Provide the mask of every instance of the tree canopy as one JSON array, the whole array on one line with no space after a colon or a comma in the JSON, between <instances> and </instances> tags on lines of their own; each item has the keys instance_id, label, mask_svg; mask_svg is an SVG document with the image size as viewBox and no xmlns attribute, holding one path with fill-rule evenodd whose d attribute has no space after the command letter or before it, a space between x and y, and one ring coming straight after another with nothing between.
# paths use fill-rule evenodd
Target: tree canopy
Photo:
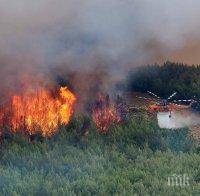
<instances>
[{"instance_id":1,"label":"tree canopy","mask_svg":"<svg viewBox=\"0 0 200 196\"><path fill-rule=\"evenodd\" d=\"M183 99L190 99L195 97L199 99L200 97L200 65L195 65L189 66L185 64L179 63L166 62L162 65L156 65L158 64L144 66L131 70L128 79L128 87L130 91L135 91L144 92L151 91L163 97L167 97L172 93L176 91L178 93L178 97Z\"/></svg>"},{"instance_id":2,"label":"tree canopy","mask_svg":"<svg viewBox=\"0 0 200 196\"><path fill-rule=\"evenodd\" d=\"M195 65L189 66L185 64L179 63L166 62L162 65L157 64L144 66L139 67L130 71L128 78L128 89L132 92L136 91L140 92L144 92L151 91L165 98L174 92L177 92L177 98L182 99L194 99L199 101L193 104L193 108L200 111L200 101L199 103L200 95L200 65Z\"/></svg>"}]
</instances>

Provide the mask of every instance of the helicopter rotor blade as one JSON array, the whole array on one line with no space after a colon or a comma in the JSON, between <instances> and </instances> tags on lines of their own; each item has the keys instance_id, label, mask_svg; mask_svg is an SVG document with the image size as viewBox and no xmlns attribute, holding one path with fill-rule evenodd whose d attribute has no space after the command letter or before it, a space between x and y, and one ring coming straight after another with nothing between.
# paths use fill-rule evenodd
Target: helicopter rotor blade
<instances>
[{"instance_id":1,"label":"helicopter rotor blade","mask_svg":"<svg viewBox=\"0 0 200 196\"><path fill-rule=\"evenodd\" d=\"M137 98L142 99L153 101L155 101L151 98L144 97L138 96L136 96Z\"/></svg>"},{"instance_id":2,"label":"helicopter rotor blade","mask_svg":"<svg viewBox=\"0 0 200 196\"><path fill-rule=\"evenodd\" d=\"M159 99L161 98L159 96L155 94L150 91L147 91L149 94Z\"/></svg>"},{"instance_id":3,"label":"helicopter rotor blade","mask_svg":"<svg viewBox=\"0 0 200 196\"><path fill-rule=\"evenodd\" d=\"M172 95L167 98L167 100L169 100L173 98L177 93L178 92L174 92Z\"/></svg>"},{"instance_id":4,"label":"helicopter rotor blade","mask_svg":"<svg viewBox=\"0 0 200 196\"><path fill-rule=\"evenodd\" d=\"M189 100L173 100L174 104L175 103L188 102L192 102L194 100L191 99Z\"/></svg>"}]
</instances>

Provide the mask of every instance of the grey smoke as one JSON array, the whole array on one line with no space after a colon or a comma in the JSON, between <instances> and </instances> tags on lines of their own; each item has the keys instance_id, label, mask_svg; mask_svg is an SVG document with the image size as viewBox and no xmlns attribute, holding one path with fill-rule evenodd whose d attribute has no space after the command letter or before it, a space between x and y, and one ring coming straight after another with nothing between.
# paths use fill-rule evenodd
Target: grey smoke
<instances>
[{"instance_id":1,"label":"grey smoke","mask_svg":"<svg viewBox=\"0 0 200 196\"><path fill-rule=\"evenodd\" d=\"M25 78L26 75L35 77L43 73L47 75L51 69L61 68L63 70L87 73L98 68L106 68L112 78L123 78L131 66L164 61L168 60L181 61L192 63L199 63L199 55L193 56L194 54L192 50L198 48L198 42L200 22L199 23L200 14L199 10L200 4L199 0L182 1L184 0L86 0L37 0L33 1L21 0L0 0L0 68L1 86L15 86L16 82L21 80L22 74Z\"/></svg>"}]
</instances>

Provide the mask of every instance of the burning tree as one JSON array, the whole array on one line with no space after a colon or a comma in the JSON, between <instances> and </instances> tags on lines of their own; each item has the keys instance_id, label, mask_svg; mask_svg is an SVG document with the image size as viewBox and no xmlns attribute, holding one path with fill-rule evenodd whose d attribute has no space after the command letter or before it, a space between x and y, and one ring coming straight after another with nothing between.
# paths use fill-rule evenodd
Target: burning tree
<instances>
[{"instance_id":1,"label":"burning tree","mask_svg":"<svg viewBox=\"0 0 200 196\"><path fill-rule=\"evenodd\" d=\"M92 109L92 118L96 126L100 132L101 133L106 133L108 130L111 124L115 122L118 123L122 122L120 117L117 113L114 107L111 103L110 100L109 95L106 96L100 95L97 100L96 100Z\"/></svg>"},{"instance_id":2,"label":"burning tree","mask_svg":"<svg viewBox=\"0 0 200 196\"><path fill-rule=\"evenodd\" d=\"M24 130L30 135L35 135L40 129L42 136L47 137L52 136L56 131L59 125L64 125L68 124L71 117L73 113L73 108L76 98L74 94L69 90L65 87L61 87L58 91L57 96L53 96L50 91L46 89L41 87L39 90L27 93L23 93L22 95L16 95L12 96L9 104L5 104L1 106L0 113L1 133L2 133L4 126L8 126L11 131L14 135L19 129Z\"/></svg>"}]
</instances>

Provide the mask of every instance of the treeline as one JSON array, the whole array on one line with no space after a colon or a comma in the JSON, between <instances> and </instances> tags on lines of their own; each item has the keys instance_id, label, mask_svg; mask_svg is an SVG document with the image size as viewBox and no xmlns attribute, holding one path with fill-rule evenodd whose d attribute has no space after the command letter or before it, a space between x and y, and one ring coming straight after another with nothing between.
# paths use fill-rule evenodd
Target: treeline
<instances>
[{"instance_id":1,"label":"treeline","mask_svg":"<svg viewBox=\"0 0 200 196\"><path fill-rule=\"evenodd\" d=\"M174 92L178 92L177 98L182 99L200 99L200 65L187 66L186 64L178 63L167 62L162 65L149 65L136 68L131 71L128 78L128 88L131 92L135 91L144 92L151 91L165 98Z\"/></svg>"}]
</instances>

